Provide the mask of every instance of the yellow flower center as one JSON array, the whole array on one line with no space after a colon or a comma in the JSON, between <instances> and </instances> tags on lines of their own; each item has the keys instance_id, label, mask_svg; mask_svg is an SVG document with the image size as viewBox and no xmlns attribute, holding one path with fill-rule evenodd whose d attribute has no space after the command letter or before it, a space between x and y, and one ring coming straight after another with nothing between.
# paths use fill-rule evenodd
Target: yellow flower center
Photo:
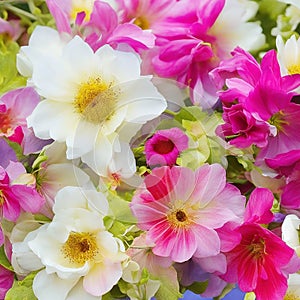
<instances>
[{"instance_id":1,"label":"yellow flower center","mask_svg":"<svg viewBox=\"0 0 300 300\"><path fill-rule=\"evenodd\" d=\"M94 234L88 233L82 232L84 233L78 232L71 232L65 244L63 245L61 250L65 258L69 260L70 263L74 263L80 265L81 265L88 261L92 261L98 253L98 248L96 238Z\"/></svg>"},{"instance_id":2,"label":"yellow flower center","mask_svg":"<svg viewBox=\"0 0 300 300\"><path fill-rule=\"evenodd\" d=\"M294 293L289 292L284 296L283 300L300 300L300 297L294 294Z\"/></svg>"},{"instance_id":3,"label":"yellow flower center","mask_svg":"<svg viewBox=\"0 0 300 300\"><path fill-rule=\"evenodd\" d=\"M252 241L250 245L248 246L249 251L254 258L258 259L264 256L266 253L265 241L261 238L259 236L255 236Z\"/></svg>"},{"instance_id":4,"label":"yellow flower center","mask_svg":"<svg viewBox=\"0 0 300 300\"><path fill-rule=\"evenodd\" d=\"M137 18L136 18L134 22L134 24L140 27L141 29L146 30L150 28L150 23L145 17L141 16Z\"/></svg>"},{"instance_id":5,"label":"yellow flower center","mask_svg":"<svg viewBox=\"0 0 300 300\"><path fill-rule=\"evenodd\" d=\"M85 82L80 85L76 97L75 95L74 105L77 112L81 114L86 121L96 124L100 124L109 119L113 114L114 110L115 110L119 92L114 88L112 87L113 83L112 82L108 83L98 77L96 78L92 78Z\"/></svg>"},{"instance_id":6,"label":"yellow flower center","mask_svg":"<svg viewBox=\"0 0 300 300\"><path fill-rule=\"evenodd\" d=\"M92 0L72 0L72 6L71 10L70 15L71 20L76 20L77 14L83 12L85 12L85 21L89 21L93 6L94 1Z\"/></svg>"},{"instance_id":7,"label":"yellow flower center","mask_svg":"<svg viewBox=\"0 0 300 300\"><path fill-rule=\"evenodd\" d=\"M170 225L176 230L182 229L183 228L187 228L192 222L191 218L189 218L189 217L184 209L175 209L177 210L173 210L170 214L167 215L167 219Z\"/></svg>"},{"instance_id":8,"label":"yellow flower center","mask_svg":"<svg viewBox=\"0 0 300 300\"><path fill-rule=\"evenodd\" d=\"M276 113L267 121L272 125L273 125L277 128L278 132L281 131L283 131L283 125L288 125L289 123L285 120L284 116L285 117L284 113L281 111L280 111Z\"/></svg>"},{"instance_id":9,"label":"yellow flower center","mask_svg":"<svg viewBox=\"0 0 300 300\"><path fill-rule=\"evenodd\" d=\"M298 74L300 74L300 65L291 65L287 67L287 68L289 75Z\"/></svg>"}]
</instances>

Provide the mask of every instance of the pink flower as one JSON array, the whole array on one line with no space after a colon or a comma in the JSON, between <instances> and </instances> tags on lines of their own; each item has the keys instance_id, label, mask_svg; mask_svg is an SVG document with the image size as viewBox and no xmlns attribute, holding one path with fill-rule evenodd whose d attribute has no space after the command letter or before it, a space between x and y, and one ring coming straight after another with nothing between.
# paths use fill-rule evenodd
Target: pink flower
<instances>
[{"instance_id":1,"label":"pink flower","mask_svg":"<svg viewBox=\"0 0 300 300\"><path fill-rule=\"evenodd\" d=\"M257 119L249 112L244 108L242 104L238 103L229 107L223 107L224 112L223 117L225 123L218 128L222 133L226 137L231 138L230 144L234 145L238 147L244 148L248 147L252 145L257 145L258 147L262 147L266 146L267 142L267 138L269 133L269 128L268 123Z\"/></svg>"},{"instance_id":2,"label":"pink flower","mask_svg":"<svg viewBox=\"0 0 300 300\"><path fill-rule=\"evenodd\" d=\"M1 18L0 19L0 35L2 34L6 34L12 39L15 41L20 37L24 30L25 29L20 26L20 20L10 20L8 21Z\"/></svg>"},{"instance_id":3,"label":"pink flower","mask_svg":"<svg viewBox=\"0 0 300 300\"><path fill-rule=\"evenodd\" d=\"M145 145L146 161L149 166L154 166L161 165L159 166L167 165L171 166L175 164L180 152L188 148L188 137L183 131L178 128L170 128L172 129L161 130L157 131L150 139L148 139Z\"/></svg>"},{"instance_id":4,"label":"pink flower","mask_svg":"<svg viewBox=\"0 0 300 300\"><path fill-rule=\"evenodd\" d=\"M226 274L220 277L229 282L238 282L239 287L246 292L254 292L257 300L280 300L284 297L287 287L287 281L288 273L296 272L300 266L300 261L296 259L294 250L286 245L281 239L270 231L260 226L259 224L271 222L273 215L270 211L273 201L273 195L268 189L258 188L252 192L248 202L245 214L245 223L235 229L232 233L234 235L240 235L240 241L233 249L226 253L228 266Z\"/></svg>"},{"instance_id":5,"label":"pink flower","mask_svg":"<svg viewBox=\"0 0 300 300\"><path fill-rule=\"evenodd\" d=\"M148 31L144 31L136 25L129 23L119 24L118 16L116 12L108 3L96 0L94 3L86 2L86 5L91 7L82 8L82 11L76 11L79 9L75 7L74 8L71 0L62 2L55 0L47 0L47 4L51 13L56 21L57 27L59 32L66 32L72 35L80 34L90 46L95 51L105 44L108 44L114 48L120 45L125 44L129 45L135 51L139 53L143 50L150 48L154 46L154 36ZM73 17L76 24L75 28L71 27Z\"/></svg>"},{"instance_id":6,"label":"pink flower","mask_svg":"<svg viewBox=\"0 0 300 300\"><path fill-rule=\"evenodd\" d=\"M226 64L225 62L219 71L224 75L228 69L230 78L226 80L227 90L220 93L220 97L223 102L223 98L226 103L235 101L239 102L240 111L246 112L249 117L243 116L243 126L236 127L239 130L234 130L236 126L237 121L241 119L240 114L232 117L225 111L224 118L226 125L222 126L225 131L230 133L230 128L235 135L229 142L241 147L255 144L262 149L258 155L257 163L260 165L265 158L272 158L279 154L300 148L300 133L299 129L300 109L300 105L291 102L295 92L292 91L300 84L300 74L281 77L280 70L275 51L273 50L268 51L263 58L259 70L250 55L238 49L235 53L236 56ZM234 69L233 64L234 61L243 62L247 61L246 67L242 68L238 62L236 71L241 78L231 78ZM264 124L259 129L251 130L254 124ZM266 137L265 143L262 139ZM259 134L259 140L256 139ZM244 55L244 59L240 58ZM232 116L231 109L229 109Z\"/></svg>"},{"instance_id":7,"label":"pink flower","mask_svg":"<svg viewBox=\"0 0 300 300\"><path fill-rule=\"evenodd\" d=\"M25 169L21 163L17 163L11 162L6 169L5 169L0 166L0 195L1 213L1 217L14 222L17 220L21 212L22 211L34 213L38 213L45 201L35 189L34 187L16 183L13 182L21 175L26 173ZM3 233L2 235L0 244L3 245Z\"/></svg>"},{"instance_id":8,"label":"pink flower","mask_svg":"<svg viewBox=\"0 0 300 300\"><path fill-rule=\"evenodd\" d=\"M182 0L177 2L172 10L161 23L159 27L154 27L154 33L157 37L156 44L158 47L158 53L153 60L154 70L161 76L171 78L176 78L176 80L191 89L191 96L193 103L199 104L204 108L209 108L213 107L218 99L216 95L217 89L217 84L209 77L209 72L218 66L221 60L228 58L231 52L238 44L242 44L249 49L254 47L255 41L248 35L249 42L246 46L242 37L251 26L256 33L256 41L261 39L261 29L255 25L254 27L245 21L245 8L240 1L210 0ZM232 35L232 29L234 25L241 31L236 35ZM237 13L232 19L232 12Z\"/></svg>"},{"instance_id":9,"label":"pink flower","mask_svg":"<svg viewBox=\"0 0 300 300\"><path fill-rule=\"evenodd\" d=\"M24 87L26 88L21 88L5 93L0 99L0 137L4 136L5 137L14 142L21 144L24 150L24 155L41 149L40 146L45 144L45 141L41 141L34 136L32 131L28 129L27 124L26 118L30 115L40 100L39 96L32 87Z\"/></svg>"},{"instance_id":10,"label":"pink flower","mask_svg":"<svg viewBox=\"0 0 300 300\"><path fill-rule=\"evenodd\" d=\"M177 262L184 262L194 256L199 258L204 257L214 256L220 253L220 239L215 229L222 227L225 223L233 220L239 223L244 212L244 196L241 195L238 189L231 185L226 183L226 179L225 170L218 164L209 165L205 164L194 172L188 168L178 167L163 167L154 169L152 173L145 178L144 185L136 192L131 203L131 210L138 220L138 226L143 230L147 231L147 238L154 243L153 253L160 256L168 257Z\"/></svg>"},{"instance_id":11,"label":"pink flower","mask_svg":"<svg viewBox=\"0 0 300 300\"><path fill-rule=\"evenodd\" d=\"M155 26L160 24L158 23L171 13L169 12L174 8L174 4L178 1L174 0L119 0L119 6L118 11L120 15L121 22L132 22L144 30L149 29L154 29L155 31Z\"/></svg>"},{"instance_id":12,"label":"pink flower","mask_svg":"<svg viewBox=\"0 0 300 300\"><path fill-rule=\"evenodd\" d=\"M12 287L14 280L14 272L11 271L0 265L0 299L5 299L5 296L8 290Z\"/></svg>"},{"instance_id":13,"label":"pink flower","mask_svg":"<svg viewBox=\"0 0 300 300\"><path fill-rule=\"evenodd\" d=\"M266 164L270 167L277 171L279 175L285 176L286 184L282 191L280 204L285 208L292 209L300 209L300 196L299 198L300 192L300 150L293 150L285 153L279 154L275 157L271 159L266 159Z\"/></svg>"}]
</instances>

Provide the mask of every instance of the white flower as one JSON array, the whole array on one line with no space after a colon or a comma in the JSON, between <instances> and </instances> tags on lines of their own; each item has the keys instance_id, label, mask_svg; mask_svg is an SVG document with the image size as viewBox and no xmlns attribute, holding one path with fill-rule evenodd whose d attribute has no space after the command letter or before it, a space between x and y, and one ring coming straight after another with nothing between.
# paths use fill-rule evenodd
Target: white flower
<instances>
[{"instance_id":1,"label":"white flower","mask_svg":"<svg viewBox=\"0 0 300 300\"><path fill-rule=\"evenodd\" d=\"M298 39L297 40L295 35L292 36L284 43L283 39L279 34L276 39L277 54L280 67L282 75L300 74L300 38Z\"/></svg>"},{"instance_id":2,"label":"white flower","mask_svg":"<svg viewBox=\"0 0 300 300\"><path fill-rule=\"evenodd\" d=\"M86 163L99 175L105 175L114 155L116 145L120 142L128 143L140 127L148 121L160 115L166 107L166 101L152 83L150 77L140 76L140 60L136 54L114 50L107 44L95 52L79 36L75 36L68 44L63 43L62 51L57 51L55 55L50 53L48 57L44 55L34 55L36 49L30 47L30 43L26 50L27 55L30 59L32 67L32 82L39 94L46 99L41 101L28 119L29 126L33 127L36 136L43 139L51 138L60 142L66 142L68 159L80 158ZM47 36L49 30L40 27L32 35L32 39L39 39L40 35Z\"/></svg>"},{"instance_id":3,"label":"white flower","mask_svg":"<svg viewBox=\"0 0 300 300\"><path fill-rule=\"evenodd\" d=\"M122 263L127 257L124 253L124 245L104 228L103 218L108 212L108 203L104 195L94 190L84 190L78 187L66 187L58 192L53 209L55 215L51 223L44 225L37 230L30 233L31 237L26 237L26 242L33 253L39 258L41 263L45 268L36 275L33 284L33 290L37 298L41 300L64 299L98 299L112 288L122 276ZM27 266L26 260L21 257L22 252L13 254L18 258L18 264ZM29 256L24 245L20 248ZM12 249L18 250L14 245Z\"/></svg>"},{"instance_id":4,"label":"white flower","mask_svg":"<svg viewBox=\"0 0 300 300\"><path fill-rule=\"evenodd\" d=\"M282 238L285 243L289 246L294 249L299 257L300 257L300 245L299 238L300 220L296 215L292 214L286 216L283 222L282 227Z\"/></svg>"},{"instance_id":5,"label":"white flower","mask_svg":"<svg viewBox=\"0 0 300 300\"><path fill-rule=\"evenodd\" d=\"M253 22L249 22L250 19L256 15L259 5L253 1L241 0L227 0L223 9L212 28L210 29L209 33L218 37L217 41L220 49L226 49L231 51L238 45L246 51L257 50L263 46L265 42L265 37L263 33L260 24Z\"/></svg>"}]
</instances>

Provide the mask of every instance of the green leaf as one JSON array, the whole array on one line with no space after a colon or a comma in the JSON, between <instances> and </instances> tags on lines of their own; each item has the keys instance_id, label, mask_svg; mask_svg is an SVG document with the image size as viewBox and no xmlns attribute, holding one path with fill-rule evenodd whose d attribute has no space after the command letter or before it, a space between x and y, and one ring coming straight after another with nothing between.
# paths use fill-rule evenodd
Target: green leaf
<instances>
[{"instance_id":1,"label":"green leaf","mask_svg":"<svg viewBox=\"0 0 300 300\"><path fill-rule=\"evenodd\" d=\"M9 270L14 271L14 270L11 265L8 259L7 258L7 257L4 250L4 246L3 245L0 249L0 264L4 267Z\"/></svg>"},{"instance_id":2,"label":"green leaf","mask_svg":"<svg viewBox=\"0 0 300 300\"><path fill-rule=\"evenodd\" d=\"M32 286L33 280L37 272L30 273L24 280L20 281L15 281L12 287L7 293L5 297L5 300L32 300L37 299L34 294L32 288Z\"/></svg>"},{"instance_id":3,"label":"green leaf","mask_svg":"<svg viewBox=\"0 0 300 300\"><path fill-rule=\"evenodd\" d=\"M117 195L113 192L109 191L107 197L109 205L115 219L118 221L128 224L136 224L137 222L136 218L132 215L129 205L129 202L123 199Z\"/></svg>"},{"instance_id":4,"label":"green leaf","mask_svg":"<svg viewBox=\"0 0 300 300\"><path fill-rule=\"evenodd\" d=\"M197 121L198 120L202 118L205 113L203 113L200 107L192 106L190 107L184 107L175 115L174 119L179 122L180 122L183 120Z\"/></svg>"},{"instance_id":5,"label":"green leaf","mask_svg":"<svg viewBox=\"0 0 300 300\"><path fill-rule=\"evenodd\" d=\"M208 285L208 281L204 281L206 282L195 282L186 288L188 289L194 293L196 294L200 294L203 293L206 289Z\"/></svg>"}]
</instances>

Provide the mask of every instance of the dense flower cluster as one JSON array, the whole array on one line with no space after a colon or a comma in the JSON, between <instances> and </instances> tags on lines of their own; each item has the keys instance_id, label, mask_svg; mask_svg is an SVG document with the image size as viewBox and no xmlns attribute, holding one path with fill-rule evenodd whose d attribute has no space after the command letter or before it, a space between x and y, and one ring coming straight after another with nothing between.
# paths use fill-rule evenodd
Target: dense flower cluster
<instances>
[{"instance_id":1,"label":"dense flower cluster","mask_svg":"<svg viewBox=\"0 0 300 300\"><path fill-rule=\"evenodd\" d=\"M300 299L300 40L299 36L300 8L298 1L278 0L55 0L2 0L0 4L0 277L0 299L86 299L177 300L192 292L197 297L223 298L234 289L239 289L248 300L279 300Z\"/></svg>"}]
</instances>

